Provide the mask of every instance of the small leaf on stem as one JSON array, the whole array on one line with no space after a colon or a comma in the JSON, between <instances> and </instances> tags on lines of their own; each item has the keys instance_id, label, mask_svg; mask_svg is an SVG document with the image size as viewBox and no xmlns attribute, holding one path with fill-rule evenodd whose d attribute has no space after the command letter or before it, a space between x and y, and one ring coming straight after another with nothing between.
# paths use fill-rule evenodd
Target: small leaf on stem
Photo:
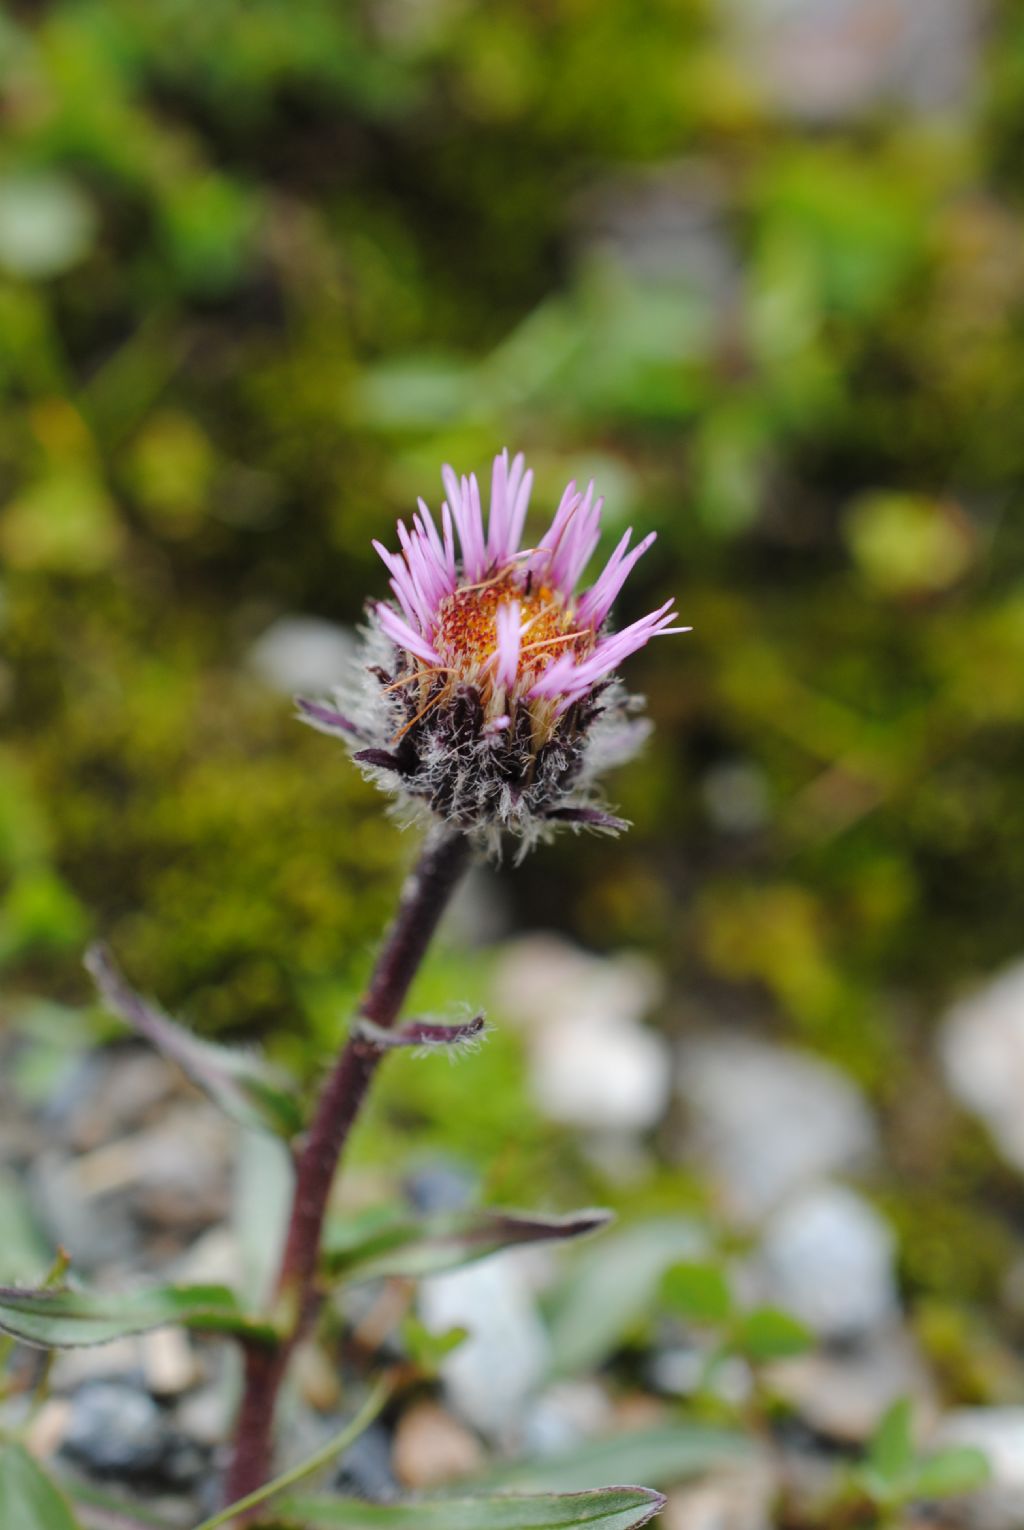
<instances>
[{"instance_id":1,"label":"small leaf on stem","mask_svg":"<svg viewBox=\"0 0 1024 1530\"><path fill-rule=\"evenodd\" d=\"M246 1127L268 1130L289 1140L303 1127L300 1109L289 1081L257 1056L201 1040L132 990L118 970L106 946L94 945L86 954L85 963L103 999L112 1012L169 1059L176 1063L222 1110Z\"/></svg>"},{"instance_id":2,"label":"small leaf on stem","mask_svg":"<svg viewBox=\"0 0 1024 1530\"><path fill-rule=\"evenodd\" d=\"M586 1210L562 1217L529 1215L497 1210L472 1210L417 1220L400 1212L382 1222L379 1213L370 1221L331 1222L326 1231L324 1255L328 1272L348 1283L393 1276L418 1278L456 1268L510 1247L532 1243L563 1241L584 1237L607 1226L613 1217L605 1210Z\"/></svg>"},{"instance_id":3,"label":"small leaf on stem","mask_svg":"<svg viewBox=\"0 0 1024 1530\"><path fill-rule=\"evenodd\" d=\"M300 719L306 722L318 730L328 734L339 734L350 737L363 737L361 730L349 719L332 707L326 704L299 697L296 701Z\"/></svg>"},{"instance_id":4,"label":"small leaf on stem","mask_svg":"<svg viewBox=\"0 0 1024 1530\"><path fill-rule=\"evenodd\" d=\"M406 1022L396 1029L390 1030L365 1019L357 1021L353 1033L358 1041L376 1050L385 1051L400 1048L421 1048L425 1050L470 1047L484 1037L486 1026L485 1017L481 1014L463 1022L443 1023L416 1019Z\"/></svg>"}]
</instances>

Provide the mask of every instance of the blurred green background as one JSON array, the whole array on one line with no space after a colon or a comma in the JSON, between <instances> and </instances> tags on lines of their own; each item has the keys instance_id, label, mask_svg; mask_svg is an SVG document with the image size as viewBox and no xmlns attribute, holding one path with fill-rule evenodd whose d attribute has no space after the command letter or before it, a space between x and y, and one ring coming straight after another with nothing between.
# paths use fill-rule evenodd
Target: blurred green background
<instances>
[{"instance_id":1,"label":"blurred green background","mask_svg":"<svg viewBox=\"0 0 1024 1530\"><path fill-rule=\"evenodd\" d=\"M669 974L668 1028L696 1013L798 1039L846 1066L883 1107L910 1274L922 1286L985 1294L1024 1200L981 1138L929 1089L929 1027L954 994L1020 952L1024 845L1024 429L1024 12L1006 5L676 0L373 0L345 5L318 0L69 0L9 6L0 20L0 944L8 1011L36 996L83 1005L82 944L102 932L135 981L210 1033L277 1033L276 1049L312 1067L339 1026L337 997L358 983L409 849L338 748L297 726L254 660L276 622L295 615L351 625L385 578L370 547L421 494L438 503L440 462L481 470L505 443L531 456L543 514L571 475L593 474L606 496L610 538L629 522L661 534L622 603L626 620L674 593L694 634L654 645L629 667L658 725L652 746L610 792L636 828L619 844L567 838L498 884L512 927L553 926L596 950L647 949ZM963 1219L962 1262L934 1256L933 1215L947 1250ZM515 1082L495 1131L523 1110Z\"/></svg>"}]
</instances>

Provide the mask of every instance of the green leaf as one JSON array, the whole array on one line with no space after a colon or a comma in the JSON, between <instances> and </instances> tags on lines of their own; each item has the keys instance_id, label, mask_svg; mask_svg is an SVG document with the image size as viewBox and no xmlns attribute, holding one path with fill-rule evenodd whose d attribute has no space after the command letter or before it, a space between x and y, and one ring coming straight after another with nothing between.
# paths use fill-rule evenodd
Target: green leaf
<instances>
[{"instance_id":1,"label":"green leaf","mask_svg":"<svg viewBox=\"0 0 1024 1530\"><path fill-rule=\"evenodd\" d=\"M905 1398L896 1401L885 1411L868 1444L866 1465L869 1471L885 1484L893 1484L903 1478L913 1463L915 1455L912 1433L911 1401Z\"/></svg>"},{"instance_id":2,"label":"green leaf","mask_svg":"<svg viewBox=\"0 0 1024 1530\"><path fill-rule=\"evenodd\" d=\"M361 1219L329 1223L326 1233L324 1255L328 1271L348 1283L393 1276L419 1278L456 1268L510 1247L542 1242L572 1240L607 1227L612 1215L605 1210L588 1210L561 1217L522 1214L503 1210L487 1209L466 1211L418 1220L401 1211L377 1210Z\"/></svg>"},{"instance_id":3,"label":"green leaf","mask_svg":"<svg viewBox=\"0 0 1024 1530\"><path fill-rule=\"evenodd\" d=\"M43 1347L77 1347L104 1343L117 1338L172 1324L199 1330L242 1334L257 1339L272 1339L274 1330L249 1318L239 1307L235 1294L220 1285L168 1286L141 1289L126 1293L109 1293L67 1288L50 1290L0 1287L0 1330L23 1342Z\"/></svg>"},{"instance_id":4,"label":"green leaf","mask_svg":"<svg viewBox=\"0 0 1024 1530\"><path fill-rule=\"evenodd\" d=\"M735 1328L732 1346L756 1363L793 1357L804 1353L814 1345L813 1335L805 1325L781 1310L765 1307L744 1314Z\"/></svg>"},{"instance_id":5,"label":"green leaf","mask_svg":"<svg viewBox=\"0 0 1024 1530\"><path fill-rule=\"evenodd\" d=\"M472 1489L562 1492L578 1488L602 1488L622 1481L641 1481L662 1489L704 1474L715 1466L747 1456L752 1446L740 1432L708 1425L679 1423L620 1433L614 1436L590 1441L563 1453L497 1467L473 1479Z\"/></svg>"},{"instance_id":6,"label":"green leaf","mask_svg":"<svg viewBox=\"0 0 1024 1530\"><path fill-rule=\"evenodd\" d=\"M140 1508L137 1503L129 1504L77 1476L67 1487L76 1509L81 1510L89 1530L175 1530L166 1520Z\"/></svg>"},{"instance_id":7,"label":"green leaf","mask_svg":"<svg viewBox=\"0 0 1024 1530\"><path fill-rule=\"evenodd\" d=\"M990 1480L991 1470L987 1457L979 1448L968 1446L951 1446L919 1460L910 1469L907 1480L907 1497L916 1499L925 1498L939 1498L976 1491Z\"/></svg>"},{"instance_id":8,"label":"green leaf","mask_svg":"<svg viewBox=\"0 0 1024 1530\"><path fill-rule=\"evenodd\" d=\"M281 1501L277 1512L313 1530L342 1527L346 1530L570 1530L574 1527L594 1526L602 1530L636 1530L650 1521L665 1505L660 1494L640 1487L613 1487L590 1492L519 1497L496 1496L426 1500L408 1504L369 1504L361 1501L314 1496Z\"/></svg>"},{"instance_id":9,"label":"green leaf","mask_svg":"<svg viewBox=\"0 0 1024 1530\"><path fill-rule=\"evenodd\" d=\"M7 1530L80 1530L79 1523L59 1490L20 1445L10 1443L0 1447L0 1524Z\"/></svg>"},{"instance_id":10,"label":"green leaf","mask_svg":"<svg viewBox=\"0 0 1024 1530\"><path fill-rule=\"evenodd\" d=\"M662 1281L662 1296L665 1303L674 1313L690 1322L701 1324L723 1324L731 1317L733 1308L732 1295L724 1272L715 1265L698 1263L681 1263L670 1267Z\"/></svg>"},{"instance_id":11,"label":"green leaf","mask_svg":"<svg viewBox=\"0 0 1024 1530\"><path fill-rule=\"evenodd\" d=\"M410 1359L418 1370L429 1376L435 1375L444 1359L463 1343L468 1335L468 1330L462 1327L454 1327L437 1334L433 1333L414 1314L408 1313L403 1321L401 1331L404 1347Z\"/></svg>"},{"instance_id":12,"label":"green leaf","mask_svg":"<svg viewBox=\"0 0 1024 1530\"><path fill-rule=\"evenodd\" d=\"M29 1203L22 1187L13 1174L0 1169L0 1280L18 1281L38 1278L52 1260L52 1253L47 1247L33 1219Z\"/></svg>"},{"instance_id":13,"label":"green leaf","mask_svg":"<svg viewBox=\"0 0 1024 1530\"><path fill-rule=\"evenodd\" d=\"M557 1374L576 1375L606 1360L634 1327L650 1318L660 1282L666 1269L680 1261L696 1259L706 1253L706 1237L695 1223L679 1218L650 1220L623 1229L577 1262L558 1292L551 1315L552 1368Z\"/></svg>"},{"instance_id":14,"label":"green leaf","mask_svg":"<svg viewBox=\"0 0 1024 1530\"><path fill-rule=\"evenodd\" d=\"M256 1310L270 1302L286 1233L295 1180L293 1156L285 1142L267 1132L242 1129L238 1134L234 1181L232 1220L241 1256L240 1294L243 1300Z\"/></svg>"},{"instance_id":15,"label":"green leaf","mask_svg":"<svg viewBox=\"0 0 1024 1530\"><path fill-rule=\"evenodd\" d=\"M247 1127L269 1131L290 1140L303 1126L301 1111L293 1089L286 1079L257 1056L201 1040L137 994L126 984L106 948L97 944L89 949L84 962L108 1007L131 1028L172 1061L226 1113Z\"/></svg>"}]
</instances>

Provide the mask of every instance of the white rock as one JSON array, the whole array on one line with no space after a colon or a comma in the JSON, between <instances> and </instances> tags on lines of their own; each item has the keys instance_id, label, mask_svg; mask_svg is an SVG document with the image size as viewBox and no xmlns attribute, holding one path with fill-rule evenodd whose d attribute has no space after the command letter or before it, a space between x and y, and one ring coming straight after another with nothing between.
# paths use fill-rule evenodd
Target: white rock
<instances>
[{"instance_id":1,"label":"white rock","mask_svg":"<svg viewBox=\"0 0 1024 1530\"><path fill-rule=\"evenodd\" d=\"M776 1522L772 1507L778 1487L770 1462L766 1459L755 1458L741 1465L712 1472L693 1485L678 1488L670 1494L664 1513L657 1522L666 1530L771 1530Z\"/></svg>"},{"instance_id":2,"label":"white rock","mask_svg":"<svg viewBox=\"0 0 1024 1530\"><path fill-rule=\"evenodd\" d=\"M659 997L660 983L654 967L640 957L595 958L552 936L536 936L516 942L506 953L497 972L497 997L502 1011L527 1025L532 1089L539 1108L549 1119L601 1133L628 1133L646 1130L662 1118L671 1094L671 1056L663 1037L637 1023Z\"/></svg>"},{"instance_id":3,"label":"white rock","mask_svg":"<svg viewBox=\"0 0 1024 1530\"><path fill-rule=\"evenodd\" d=\"M840 122L885 100L926 112L955 109L966 100L976 77L983 7L969 0L803 0L728 0L735 43L758 84L780 107L803 119Z\"/></svg>"},{"instance_id":4,"label":"white rock","mask_svg":"<svg viewBox=\"0 0 1024 1530\"><path fill-rule=\"evenodd\" d=\"M857 1193L841 1185L823 1185L807 1190L776 1212L768 1224L754 1268L763 1299L793 1314L826 1340L858 1337L887 1323L899 1310L894 1265L895 1244L892 1231L882 1216Z\"/></svg>"},{"instance_id":5,"label":"white rock","mask_svg":"<svg viewBox=\"0 0 1024 1530\"><path fill-rule=\"evenodd\" d=\"M468 1337L442 1362L441 1375L451 1407L468 1423L493 1440L501 1442L515 1437L529 1400L540 1385L549 1365L549 1343L531 1293L529 1252L509 1251L467 1268L422 1280L418 1299L421 1318L430 1331L438 1334L460 1326L468 1330Z\"/></svg>"},{"instance_id":6,"label":"white rock","mask_svg":"<svg viewBox=\"0 0 1024 1530\"><path fill-rule=\"evenodd\" d=\"M988 1460L991 1476L987 1485L956 1505L955 1524L966 1524L981 1530L1019 1530L1024 1521L1024 1407L963 1408L950 1413L941 1421L930 1443L934 1447L971 1446L981 1450Z\"/></svg>"},{"instance_id":7,"label":"white rock","mask_svg":"<svg viewBox=\"0 0 1024 1530\"><path fill-rule=\"evenodd\" d=\"M248 653L248 664L270 688L288 697L302 691L322 692L330 690L344 679L355 650L355 640L348 630L320 618L298 615L280 617L255 641Z\"/></svg>"},{"instance_id":8,"label":"white rock","mask_svg":"<svg viewBox=\"0 0 1024 1530\"><path fill-rule=\"evenodd\" d=\"M521 1442L523 1452L529 1455L555 1456L601 1434L610 1432L614 1422L612 1404L605 1390L595 1381L560 1381L546 1389L533 1405L525 1421Z\"/></svg>"},{"instance_id":9,"label":"white rock","mask_svg":"<svg viewBox=\"0 0 1024 1530\"><path fill-rule=\"evenodd\" d=\"M865 1100L850 1080L826 1062L810 1054L746 1038L713 1036L685 1041L678 1052L678 1086L688 1112L690 1150L709 1166L727 1209L741 1219L757 1220L795 1191L838 1173L849 1174L869 1163L877 1148L877 1128Z\"/></svg>"},{"instance_id":10,"label":"white rock","mask_svg":"<svg viewBox=\"0 0 1024 1530\"><path fill-rule=\"evenodd\" d=\"M662 1118L671 1096L671 1064L669 1048L662 1037L635 1024L570 1018L554 1020L548 1028L535 1034L531 1048L531 1086L539 1109L551 1120L601 1132L640 1132L653 1126Z\"/></svg>"},{"instance_id":11,"label":"white rock","mask_svg":"<svg viewBox=\"0 0 1024 1530\"><path fill-rule=\"evenodd\" d=\"M1020 1110L1024 1093L1024 962L1018 962L950 1011L941 1029L939 1043L940 1054L948 1086L960 1101L983 1119L1007 1161L1024 1170L1024 1113Z\"/></svg>"},{"instance_id":12,"label":"white rock","mask_svg":"<svg viewBox=\"0 0 1024 1530\"><path fill-rule=\"evenodd\" d=\"M938 1409L934 1385L916 1342L902 1324L894 1323L851 1349L818 1349L798 1357L773 1363L767 1370L767 1379L772 1392L789 1403L814 1432L846 1445L861 1445L871 1436L888 1407L898 1399L909 1398L912 1403L916 1434L934 1426Z\"/></svg>"},{"instance_id":13,"label":"white rock","mask_svg":"<svg viewBox=\"0 0 1024 1530\"><path fill-rule=\"evenodd\" d=\"M592 955L553 934L537 933L508 943L496 967L495 997L504 1013L530 1027L546 1028L554 1018L585 1019L590 1022L634 1022L643 1019L658 1001L664 988L656 965L635 952L606 958Z\"/></svg>"}]
</instances>

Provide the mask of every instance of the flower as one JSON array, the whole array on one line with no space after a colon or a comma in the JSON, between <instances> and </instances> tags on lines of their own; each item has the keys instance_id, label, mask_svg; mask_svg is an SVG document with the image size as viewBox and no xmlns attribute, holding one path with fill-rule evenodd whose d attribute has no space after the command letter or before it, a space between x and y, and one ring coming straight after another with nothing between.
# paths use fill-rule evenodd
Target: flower
<instances>
[{"instance_id":1,"label":"flower","mask_svg":"<svg viewBox=\"0 0 1024 1530\"><path fill-rule=\"evenodd\" d=\"M530 843L558 820L610 830L623 826L593 802L593 785L598 773L632 754L648 729L635 715L641 705L614 676L621 662L655 636L681 631L671 600L616 633L607 625L612 606L631 571L656 538L653 532L631 547L632 528L624 534L592 586L576 590L599 542L602 499L569 483L548 531L535 546L521 546L533 479L520 453L511 461L506 450L494 460L489 515L485 523L476 475L458 479L450 466L441 471L446 497L438 524L421 498L410 529L398 522L399 553L373 542L389 573L394 601L371 605L361 700L350 716L312 702L301 702L302 714L313 725L344 736L369 774L400 797L421 803L495 848L504 830Z\"/></svg>"}]
</instances>

